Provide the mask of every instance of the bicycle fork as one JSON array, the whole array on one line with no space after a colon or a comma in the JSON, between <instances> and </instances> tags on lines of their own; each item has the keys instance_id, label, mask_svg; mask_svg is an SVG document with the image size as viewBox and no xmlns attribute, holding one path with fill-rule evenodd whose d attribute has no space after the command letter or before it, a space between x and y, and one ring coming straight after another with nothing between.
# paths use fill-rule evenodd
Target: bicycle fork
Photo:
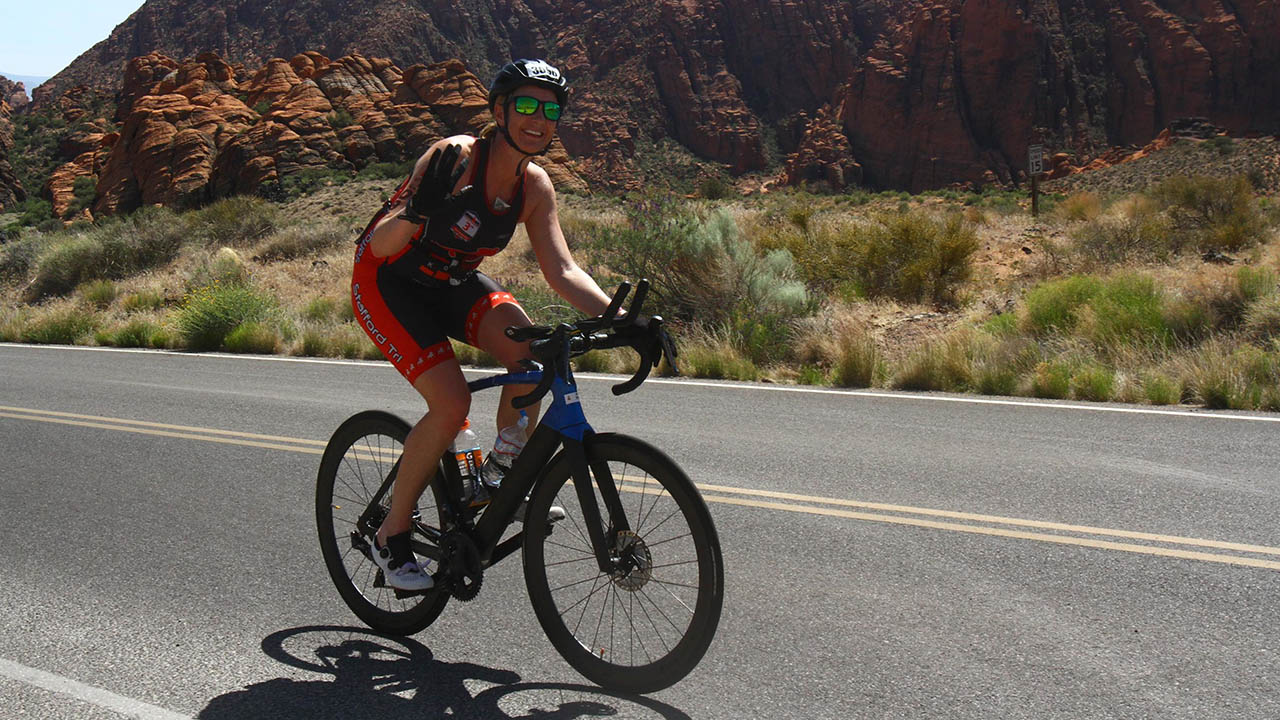
<instances>
[{"instance_id":1,"label":"bicycle fork","mask_svg":"<svg viewBox=\"0 0 1280 720\"><path fill-rule=\"evenodd\" d=\"M621 502L617 486L606 461L600 460L588 463L583 442L566 438L564 445L571 469L575 489L600 571L607 574L629 571L634 563L627 555L619 539L629 535L631 529ZM595 492L597 488L608 513L609 521L606 526L602 516Z\"/></svg>"}]
</instances>

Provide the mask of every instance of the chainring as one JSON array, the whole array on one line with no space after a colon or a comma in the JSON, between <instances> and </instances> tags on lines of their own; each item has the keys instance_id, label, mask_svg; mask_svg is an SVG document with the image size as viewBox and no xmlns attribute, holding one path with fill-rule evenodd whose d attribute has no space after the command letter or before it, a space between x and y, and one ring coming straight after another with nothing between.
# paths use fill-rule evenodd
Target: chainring
<instances>
[{"instance_id":1,"label":"chainring","mask_svg":"<svg viewBox=\"0 0 1280 720\"><path fill-rule=\"evenodd\" d=\"M442 556L440 576L446 579L449 591L454 598L465 602L474 599L478 594L483 584L483 570L481 566L479 550L471 538L456 530L447 533L441 538L440 545Z\"/></svg>"}]
</instances>

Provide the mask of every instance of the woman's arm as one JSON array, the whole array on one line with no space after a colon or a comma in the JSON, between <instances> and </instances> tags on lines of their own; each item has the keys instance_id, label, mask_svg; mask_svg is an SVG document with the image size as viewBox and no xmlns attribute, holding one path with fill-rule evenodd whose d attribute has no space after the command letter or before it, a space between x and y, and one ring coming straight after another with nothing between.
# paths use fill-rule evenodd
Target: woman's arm
<instances>
[{"instance_id":1,"label":"woman's arm","mask_svg":"<svg viewBox=\"0 0 1280 720\"><path fill-rule=\"evenodd\" d=\"M558 221L555 190L545 171L531 164L527 171L525 224L531 245L545 279L553 290L578 310L588 315L599 315L608 307L611 299L586 272L579 267L572 257Z\"/></svg>"}]
</instances>

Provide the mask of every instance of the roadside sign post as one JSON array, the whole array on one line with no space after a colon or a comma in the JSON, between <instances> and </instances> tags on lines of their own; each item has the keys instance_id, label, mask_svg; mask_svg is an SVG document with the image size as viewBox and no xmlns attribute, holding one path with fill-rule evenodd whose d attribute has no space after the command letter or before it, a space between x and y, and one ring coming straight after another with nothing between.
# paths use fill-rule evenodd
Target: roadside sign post
<instances>
[{"instance_id":1,"label":"roadside sign post","mask_svg":"<svg viewBox=\"0 0 1280 720\"><path fill-rule=\"evenodd\" d=\"M1028 174L1030 175L1031 187L1032 211L1033 217L1038 217L1038 198L1039 194L1038 183L1038 176L1044 172L1044 149L1042 144L1036 144L1030 146L1028 150Z\"/></svg>"}]
</instances>

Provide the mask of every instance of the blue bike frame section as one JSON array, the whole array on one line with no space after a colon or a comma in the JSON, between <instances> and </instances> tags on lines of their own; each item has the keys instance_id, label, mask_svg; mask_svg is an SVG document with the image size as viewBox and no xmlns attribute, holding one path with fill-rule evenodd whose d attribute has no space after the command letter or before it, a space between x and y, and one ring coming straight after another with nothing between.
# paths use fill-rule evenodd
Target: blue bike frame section
<instances>
[{"instance_id":1,"label":"blue bike frame section","mask_svg":"<svg viewBox=\"0 0 1280 720\"><path fill-rule=\"evenodd\" d=\"M575 383L556 376L552 383L550 393L554 401L544 414L540 423L575 441L581 442L586 434L594 432L585 417ZM491 387L520 384L537 385L543 378L543 370L534 372L511 373L492 376L469 382L468 386L473 392Z\"/></svg>"}]
</instances>

